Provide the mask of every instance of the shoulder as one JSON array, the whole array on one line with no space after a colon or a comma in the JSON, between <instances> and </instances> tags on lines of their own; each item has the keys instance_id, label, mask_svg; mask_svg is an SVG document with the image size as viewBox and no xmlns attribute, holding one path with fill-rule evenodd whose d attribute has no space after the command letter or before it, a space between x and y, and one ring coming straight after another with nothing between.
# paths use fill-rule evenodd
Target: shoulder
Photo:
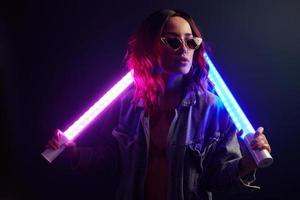
<instances>
[{"instance_id":1,"label":"shoulder","mask_svg":"<svg viewBox=\"0 0 300 200\"><path fill-rule=\"evenodd\" d=\"M197 91L197 98L200 104L205 105L208 107L212 107L222 109L224 108L224 105L219 96L212 92L207 90L208 91L203 92L199 91Z\"/></svg>"},{"instance_id":2,"label":"shoulder","mask_svg":"<svg viewBox=\"0 0 300 200\"><path fill-rule=\"evenodd\" d=\"M130 87L123 92L120 97L120 109L118 121L118 125L115 130L115 136L120 134L120 132L122 136L124 134L131 137L136 133L137 128L140 124L140 120L141 114L143 110L143 107L138 106L137 107L133 101L134 97L135 89L134 87Z\"/></svg>"},{"instance_id":3,"label":"shoulder","mask_svg":"<svg viewBox=\"0 0 300 200\"><path fill-rule=\"evenodd\" d=\"M133 102L134 98L135 88L132 86L125 90L120 97L120 109L119 118L119 122L127 123L129 121L136 121L132 119L138 118L140 114L143 109L143 106L135 105L137 104Z\"/></svg>"},{"instance_id":4,"label":"shoulder","mask_svg":"<svg viewBox=\"0 0 300 200\"><path fill-rule=\"evenodd\" d=\"M132 102L134 95L134 88L135 87L131 86L125 90L120 96L120 100L121 104L130 104Z\"/></svg>"},{"instance_id":5,"label":"shoulder","mask_svg":"<svg viewBox=\"0 0 300 200\"><path fill-rule=\"evenodd\" d=\"M214 116L214 118L219 125L219 128L221 132L225 133L229 130L233 132L237 131L236 130L235 126L225 106L220 97L213 93L214 92L207 91L207 93L203 96L202 97L202 101L205 101L207 105L207 111L210 116Z\"/></svg>"},{"instance_id":6,"label":"shoulder","mask_svg":"<svg viewBox=\"0 0 300 200\"><path fill-rule=\"evenodd\" d=\"M136 103L134 99L135 91L135 87L133 86L131 86L125 90L120 96L120 104L122 109L128 110L129 107L135 107L133 108L139 107L143 107L143 106L142 102L138 102Z\"/></svg>"}]
</instances>

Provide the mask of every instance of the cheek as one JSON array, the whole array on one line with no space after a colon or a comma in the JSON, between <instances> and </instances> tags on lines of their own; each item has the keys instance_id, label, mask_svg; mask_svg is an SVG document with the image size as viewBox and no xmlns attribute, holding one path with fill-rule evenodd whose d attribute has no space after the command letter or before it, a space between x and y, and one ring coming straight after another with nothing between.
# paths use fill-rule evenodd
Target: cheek
<instances>
[{"instance_id":1,"label":"cheek","mask_svg":"<svg viewBox=\"0 0 300 200\"><path fill-rule=\"evenodd\" d=\"M155 65L160 65L161 55L160 57L161 53L160 48L158 46L154 46L153 51L153 56L154 60L153 60Z\"/></svg>"},{"instance_id":2,"label":"cheek","mask_svg":"<svg viewBox=\"0 0 300 200\"><path fill-rule=\"evenodd\" d=\"M195 51L190 51L188 54L189 59L192 61L193 60L194 52Z\"/></svg>"},{"instance_id":3,"label":"cheek","mask_svg":"<svg viewBox=\"0 0 300 200\"><path fill-rule=\"evenodd\" d=\"M160 65L163 67L167 68L171 66L173 64L174 60L174 52L168 49L161 49L160 54Z\"/></svg>"},{"instance_id":4,"label":"cheek","mask_svg":"<svg viewBox=\"0 0 300 200\"><path fill-rule=\"evenodd\" d=\"M194 51L191 51L190 53L189 51L188 58L190 61L190 65L192 65L194 56Z\"/></svg>"}]
</instances>

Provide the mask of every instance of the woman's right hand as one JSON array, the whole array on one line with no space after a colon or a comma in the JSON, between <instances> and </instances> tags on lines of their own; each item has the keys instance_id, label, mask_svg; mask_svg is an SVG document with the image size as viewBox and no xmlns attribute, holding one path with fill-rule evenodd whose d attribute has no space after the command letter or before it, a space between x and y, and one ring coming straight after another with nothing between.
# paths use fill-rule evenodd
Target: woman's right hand
<instances>
[{"instance_id":1,"label":"woman's right hand","mask_svg":"<svg viewBox=\"0 0 300 200\"><path fill-rule=\"evenodd\" d=\"M59 142L63 135L62 136L62 131L58 129L56 129L53 136L52 137L48 142L45 147L45 148L49 149L50 148L54 150L57 150L59 147Z\"/></svg>"},{"instance_id":2,"label":"woman's right hand","mask_svg":"<svg viewBox=\"0 0 300 200\"><path fill-rule=\"evenodd\" d=\"M64 136L62 131L58 129L56 129L53 136L52 137L48 142L45 147L45 148L50 149L56 150L60 147L59 145L60 141ZM73 157L74 156L77 154L77 147L76 143L72 141L69 141L64 144L66 147L65 152L66 150L67 154Z\"/></svg>"}]
</instances>

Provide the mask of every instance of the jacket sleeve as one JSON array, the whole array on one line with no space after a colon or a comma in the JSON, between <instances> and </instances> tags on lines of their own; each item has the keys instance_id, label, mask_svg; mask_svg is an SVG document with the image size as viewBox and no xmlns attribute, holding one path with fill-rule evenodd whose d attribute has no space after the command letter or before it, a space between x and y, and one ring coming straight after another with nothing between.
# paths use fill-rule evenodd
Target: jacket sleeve
<instances>
[{"instance_id":1,"label":"jacket sleeve","mask_svg":"<svg viewBox=\"0 0 300 200\"><path fill-rule=\"evenodd\" d=\"M239 142L237 136L237 130L231 119L220 100L218 102L211 110L213 117L213 131L218 131L220 136L214 145L212 152L210 152L210 155L205 167L203 176L203 180L209 191L223 191L236 193L237 192L250 192L259 189L259 187L250 185L255 181L255 171L247 176L242 178L239 175L239 161L242 157Z\"/></svg>"},{"instance_id":2,"label":"jacket sleeve","mask_svg":"<svg viewBox=\"0 0 300 200\"><path fill-rule=\"evenodd\" d=\"M109 170L111 172L116 172L118 171L119 161L119 152L117 146L118 148L116 141L115 142L113 137L112 139L106 139L100 144L96 147L80 147L78 148L79 154L79 156L70 160L72 169L79 172L96 171L101 171L106 172L104 171Z\"/></svg>"},{"instance_id":3,"label":"jacket sleeve","mask_svg":"<svg viewBox=\"0 0 300 200\"><path fill-rule=\"evenodd\" d=\"M118 144L116 140L111 133L117 124L118 120L119 112L119 100L112 105L105 111L104 115L100 116L100 119L97 119L98 124L93 130L94 133L84 135L85 138L79 138L78 145L78 156L71 159L70 158L71 168L77 172L98 171L105 171L107 170L117 172L119 165L119 153ZM84 140L86 141L80 141L80 139Z\"/></svg>"}]
</instances>

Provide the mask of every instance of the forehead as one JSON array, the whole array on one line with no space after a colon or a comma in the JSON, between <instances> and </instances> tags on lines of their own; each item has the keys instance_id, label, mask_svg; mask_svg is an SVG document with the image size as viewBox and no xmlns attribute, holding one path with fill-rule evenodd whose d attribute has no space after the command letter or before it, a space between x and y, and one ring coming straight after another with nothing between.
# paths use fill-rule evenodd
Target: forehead
<instances>
[{"instance_id":1,"label":"forehead","mask_svg":"<svg viewBox=\"0 0 300 200\"><path fill-rule=\"evenodd\" d=\"M170 17L170 18L166 24L163 30L163 34L175 34L180 36L183 35L191 35L192 33L192 31L190 25L187 20L184 19L184 18L177 16L173 16L175 17Z\"/></svg>"}]
</instances>

